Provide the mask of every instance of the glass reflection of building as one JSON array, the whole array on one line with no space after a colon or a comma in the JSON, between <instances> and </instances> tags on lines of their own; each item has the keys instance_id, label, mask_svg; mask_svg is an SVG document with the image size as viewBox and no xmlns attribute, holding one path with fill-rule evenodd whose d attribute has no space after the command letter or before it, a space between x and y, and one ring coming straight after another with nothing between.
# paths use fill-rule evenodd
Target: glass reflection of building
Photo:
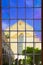
<instances>
[{"instance_id":1,"label":"glass reflection of building","mask_svg":"<svg viewBox=\"0 0 43 65\"><path fill-rule=\"evenodd\" d=\"M25 40L25 32L18 32L18 43L17 43L17 32L12 32L10 33L10 42L12 43L10 45L11 47L10 47L12 51L13 51L13 53L17 53L17 51L18 51L18 55L19 53L21 54L22 53L22 51L24 48L25 47L25 41L26 41L26 46L30 46L33 47L33 32L26 32L26 40ZM41 40L36 36L36 33L34 33L34 42L40 42L40 44L36 43L37 46L34 47L37 47L41 49L41 46L40 45L41 44ZM22 20L18 21L18 25L20 26L18 28L20 31L21 29L24 30L25 29L25 26L24 26L25 22L22 21ZM11 26L10 29L14 30L13 29L16 29L17 23L16 23ZM33 30L33 27L27 24L26 24L26 27L27 29ZM4 32L5 35L9 35L9 32ZM9 42L9 40L7 38L6 39L5 41ZM9 30L9 28L7 28L6 30ZM32 43L31 45L30 42ZM27 43L29 43L28 45ZM4 39L4 38L3 39ZM15 43L14 43L15 42ZM24 43L23 42L24 42ZM16 45L17 44L17 45ZM16 49L15 49L16 48ZM18 50L17 50L18 49Z\"/></svg>"},{"instance_id":2,"label":"glass reflection of building","mask_svg":"<svg viewBox=\"0 0 43 65\"><path fill-rule=\"evenodd\" d=\"M18 61L20 59L24 59L24 55L23 57L22 52L24 49L25 51L27 47L32 47L41 49L41 0L25 0L27 1L23 0L9 0L11 1L7 0L2 0L2 29L3 27L2 31L2 33L4 29L3 39L3 43L2 46L3 50L3 54L7 55L5 54L7 54L8 57L10 52L10 57L8 58L12 58L13 57L14 61L16 59L17 61L17 55L18 57ZM34 54L35 56L34 52L32 56L33 56L33 60L32 58L33 62L33 65L34 65L35 61L34 63L35 59ZM8 63L11 63L12 60L10 60L10 62ZM10 40L9 42L9 38L10 36ZM23 39L22 37L23 34ZM9 44L10 41L10 46ZM10 64L8 64L10 65L12 64ZM25 55L26 57L26 54Z\"/></svg>"}]
</instances>

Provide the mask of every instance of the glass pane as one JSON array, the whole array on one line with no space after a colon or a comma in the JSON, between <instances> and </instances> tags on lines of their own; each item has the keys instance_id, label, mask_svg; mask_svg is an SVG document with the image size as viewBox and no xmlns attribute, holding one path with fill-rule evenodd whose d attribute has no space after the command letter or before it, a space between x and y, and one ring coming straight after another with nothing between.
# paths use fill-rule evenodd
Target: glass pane
<instances>
[{"instance_id":1,"label":"glass pane","mask_svg":"<svg viewBox=\"0 0 43 65\"><path fill-rule=\"evenodd\" d=\"M35 64L38 65L42 65L41 56L42 55L35 55Z\"/></svg>"},{"instance_id":2,"label":"glass pane","mask_svg":"<svg viewBox=\"0 0 43 65\"><path fill-rule=\"evenodd\" d=\"M18 65L24 65L25 60L25 56L23 55L18 55Z\"/></svg>"},{"instance_id":3,"label":"glass pane","mask_svg":"<svg viewBox=\"0 0 43 65\"><path fill-rule=\"evenodd\" d=\"M29 19L33 19L33 8L26 8L26 18Z\"/></svg>"},{"instance_id":4,"label":"glass pane","mask_svg":"<svg viewBox=\"0 0 43 65\"><path fill-rule=\"evenodd\" d=\"M2 7L8 7L9 5L9 0L2 0Z\"/></svg>"},{"instance_id":5,"label":"glass pane","mask_svg":"<svg viewBox=\"0 0 43 65\"><path fill-rule=\"evenodd\" d=\"M15 42L13 43L17 42L17 32L12 32L11 30L10 35L10 42Z\"/></svg>"},{"instance_id":6,"label":"glass pane","mask_svg":"<svg viewBox=\"0 0 43 65\"><path fill-rule=\"evenodd\" d=\"M14 31L12 30L17 31L17 20L10 20L10 30L11 30Z\"/></svg>"},{"instance_id":7,"label":"glass pane","mask_svg":"<svg viewBox=\"0 0 43 65\"><path fill-rule=\"evenodd\" d=\"M17 54L17 43L10 43L10 49L11 49L10 53L11 55L16 54Z\"/></svg>"},{"instance_id":8,"label":"glass pane","mask_svg":"<svg viewBox=\"0 0 43 65\"><path fill-rule=\"evenodd\" d=\"M41 19L41 8L34 8L34 19ZM37 13L37 14L36 15L36 13Z\"/></svg>"},{"instance_id":9,"label":"glass pane","mask_svg":"<svg viewBox=\"0 0 43 65\"><path fill-rule=\"evenodd\" d=\"M25 55L26 54L22 52L25 50L25 43L18 43L17 50L18 48L18 54L23 55L21 54Z\"/></svg>"},{"instance_id":10,"label":"glass pane","mask_svg":"<svg viewBox=\"0 0 43 65\"><path fill-rule=\"evenodd\" d=\"M26 42L33 42L33 32L27 32L26 30Z\"/></svg>"},{"instance_id":11,"label":"glass pane","mask_svg":"<svg viewBox=\"0 0 43 65\"><path fill-rule=\"evenodd\" d=\"M25 20L19 20L18 23L18 30L23 30L24 32L25 28Z\"/></svg>"},{"instance_id":12,"label":"glass pane","mask_svg":"<svg viewBox=\"0 0 43 65\"><path fill-rule=\"evenodd\" d=\"M40 51L41 54L41 43L34 43L35 45L36 54L39 54ZM39 51L39 52L38 53L38 51Z\"/></svg>"},{"instance_id":13,"label":"glass pane","mask_svg":"<svg viewBox=\"0 0 43 65\"><path fill-rule=\"evenodd\" d=\"M36 32L38 31L34 32L34 42L41 42L41 32Z\"/></svg>"},{"instance_id":14,"label":"glass pane","mask_svg":"<svg viewBox=\"0 0 43 65\"><path fill-rule=\"evenodd\" d=\"M31 55L26 55L26 63L25 61L26 65L33 65L33 56Z\"/></svg>"},{"instance_id":15,"label":"glass pane","mask_svg":"<svg viewBox=\"0 0 43 65\"><path fill-rule=\"evenodd\" d=\"M25 0L18 0L18 7L25 7Z\"/></svg>"},{"instance_id":16,"label":"glass pane","mask_svg":"<svg viewBox=\"0 0 43 65\"><path fill-rule=\"evenodd\" d=\"M33 43L26 43L26 55L31 54L33 54Z\"/></svg>"},{"instance_id":17,"label":"glass pane","mask_svg":"<svg viewBox=\"0 0 43 65\"><path fill-rule=\"evenodd\" d=\"M9 20L2 20L2 30L8 30L9 30ZM8 28L8 29L7 29L7 28Z\"/></svg>"},{"instance_id":18,"label":"glass pane","mask_svg":"<svg viewBox=\"0 0 43 65\"><path fill-rule=\"evenodd\" d=\"M9 33L10 32L5 31L7 32L3 31L5 32L2 32L2 42L4 43L8 43L10 38Z\"/></svg>"},{"instance_id":19,"label":"glass pane","mask_svg":"<svg viewBox=\"0 0 43 65\"><path fill-rule=\"evenodd\" d=\"M34 0L34 7L41 7L41 0Z\"/></svg>"},{"instance_id":20,"label":"glass pane","mask_svg":"<svg viewBox=\"0 0 43 65\"><path fill-rule=\"evenodd\" d=\"M17 65L18 61L18 59L17 55L11 55L10 60L10 65ZM12 58L11 59L11 57L12 57Z\"/></svg>"},{"instance_id":21,"label":"glass pane","mask_svg":"<svg viewBox=\"0 0 43 65\"><path fill-rule=\"evenodd\" d=\"M9 43L3 41L2 44L2 53L3 55L7 55L8 54L9 55L10 50Z\"/></svg>"},{"instance_id":22,"label":"glass pane","mask_svg":"<svg viewBox=\"0 0 43 65\"><path fill-rule=\"evenodd\" d=\"M17 19L17 8L10 8L10 19Z\"/></svg>"},{"instance_id":23,"label":"glass pane","mask_svg":"<svg viewBox=\"0 0 43 65\"><path fill-rule=\"evenodd\" d=\"M9 65L9 55L3 55L2 62L3 62L2 65Z\"/></svg>"},{"instance_id":24,"label":"glass pane","mask_svg":"<svg viewBox=\"0 0 43 65\"><path fill-rule=\"evenodd\" d=\"M26 7L33 7L33 0L26 0ZM30 5L30 3L31 3L31 4Z\"/></svg>"},{"instance_id":25,"label":"glass pane","mask_svg":"<svg viewBox=\"0 0 43 65\"><path fill-rule=\"evenodd\" d=\"M33 29L33 20L26 20L26 30L32 31Z\"/></svg>"},{"instance_id":26,"label":"glass pane","mask_svg":"<svg viewBox=\"0 0 43 65\"><path fill-rule=\"evenodd\" d=\"M9 9L7 8L2 8L2 19L9 19Z\"/></svg>"},{"instance_id":27,"label":"glass pane","mask_svg":"<svg viewBox=\"0 0 43 65\"><path fill-rule=\"evenodd\" d=\"M25 42L25 32L18 32L18 42L21 43Z\"/></svg>"},{"instance_id":28,"label":"glass pane","mask_svg":"<svg viewBox=\"0 0 43 65\"><path fill-rule=\"evenodd\" d=\"M18 8L18 19L25 19L25 8Z\"/></svg>"},{"instance_id":29,"label":"glass pane","mask_svg":"<svg viewBox=\"0 0 43 65\"><path fill-rule=\"evenodd\" d=\"M10 7L17 7L17 0L10 0Z\"/></svg>"},{"instance_id":30,"label":"glass pane","mask_svg":"<svg viewBox=\"0 0 43 65\"><path fill-rule=\"evenodd\" d=\"M41 20L34 20L34 30L38 30L36 31L40 30L41 32ZM37 24L36 25L36 23L37 23Z\"/></svg>"}]
</instances>

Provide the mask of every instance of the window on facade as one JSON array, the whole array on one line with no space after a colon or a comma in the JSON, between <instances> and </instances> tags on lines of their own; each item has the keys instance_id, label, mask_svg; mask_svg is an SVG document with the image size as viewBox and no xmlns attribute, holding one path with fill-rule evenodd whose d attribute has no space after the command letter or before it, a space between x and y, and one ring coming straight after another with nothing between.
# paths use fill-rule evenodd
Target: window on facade
<instances>
[{"instance_id":1,"label":"window on facade","mask_svg":"<svg viewBox=\"0 0 43 65\"><path fill-rule=\"evenodd\" d=\"M3 60L2 58L3 62L3 65L41 65L42 61L41 63L41 43L42 45L41 41L42 43L41 38L41 8L42 8L41 4L41 0L2 0L1 7L2 5L2 48L5 52L6 50L6 53L2 53L3 55Z\"/></svg>"}]
</instances>

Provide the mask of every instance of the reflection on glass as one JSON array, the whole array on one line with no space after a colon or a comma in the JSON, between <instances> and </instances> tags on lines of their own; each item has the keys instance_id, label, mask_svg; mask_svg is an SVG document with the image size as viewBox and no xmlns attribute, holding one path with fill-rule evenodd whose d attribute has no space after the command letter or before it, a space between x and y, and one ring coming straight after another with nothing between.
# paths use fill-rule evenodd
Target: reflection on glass
<instances>
[{"instance_id":1,"label":"reflection on glass","mask_svg":"<svg viewBox=\"0 0 43 65\"><path fill-rule=\"evenodd\" d=\"M26 20L26 30L32 31L33 29L33 21L35 20Z\"/></svg>"},{"instance_id":2,"label":"reflection on glass","mask_svg":"<svg viewBox=\"0 0 43 65\"><path fill-rule=\"evenodd\" d=\"M2 8L2 19L9 19L9 9L7 8Z\"/></svg>"},{"instance_id":3,"label":"reflection on glass","mask_svg":"<svg viewBox=\"0 0 43 65\"><path fill-rule=\"evenodd\" d=\"M9 44L10 43L3 42L2 43L2 54L7 55L8 53L8 56L10 51Z\"/></svg>"},{"instance_id":4,"label":"reflection on glass","mask_svg":"<svg viewBox=\"0 0 43 65\"><path fill-rule=\"evenodd\" d=\"M2 30L8 30L9 30L9 20L2 20ZM7 28L8 28L8 29L7 29Z\"/></svg>"},{"instance_id":5,"label":"reflection on glass","mask_svg":"<svg viewBox=\"0 0 43 65\"><path fill-rule=\"evenodd\" d=\"M41 8L34 8L34 19L41 19ZM37 14L36 15L36 13L37 13Z\"/></svg>"},{"instance_id":6,"label":"reflection on glass","mask_svg":"<svg viewBox=\"0 0 43 65\"><path fill-rule=\"evenodd\" d=\"M41 50L41 43L33 43L35 44L35 48L36 48L40 50Z\"/></svg>"},{"instance_id":7,"label":"reflection on glass","mask_svg":"<svg viewBox=\"0 0 43 65\"><path fill-rule=\"evenodd\" d=\"M9 37L9 32L5 31L7 32L2 32L2 40L3 42L7 42L8 44L9 40L10 36Z\"/></svg>"},{"instance_id":8,"label":"reflection on glass","mask_svg":"<svg viewBox=\"0 0 43 65\"><path fill-rule=\"evenodd\" d=\"M18 19L25 19L25 8L18 8Z\"/></svg>"},{"instance_id":9,"label":"reflection on glass","mask_svg":"<svg viewBox=\"0 0 43 65\"><path fill-rule=\"evenodd\" d=\"M9 5L9 0L2 0L2 7L8 7Z\"/></svg>"},{"instance_id":10,"label":"reflection on glass","mask_svg":"<svg viewBox=\"0 0 43 65\"><path fill-rule=\"evenodd\" d=\"M16 54L17 54L17 43L11 43L10 46L10 50L11 48L10 54L13 54L11 55Z\"/></svg>"},{"instance_id":11,"label":"reflection on glass","mask_svg":"<svg viewBox=\"0 0 43 65\"><path fill-rule=\"evenodd\" d=\"M27 32L26 30L26 42L33 42L33 32Z\"/></svg>"},{"instance_id":12,"label":"reflection on glass","mask_svg":"<svg viewBox=\"0 0 43 65\"><path fill-rule=\"evenodd\" d=\"M34 32L34 42L41 42L41 32Z\"/></svg>"},{"instance_id":13,"label":"reflection on glass","mask_svg":"<svg viewBox=\"0 0 43 65\"><path fill-rule=\"evenodd\" d=\"M13 19L17 19L17 8L10 8L10 18Z\"/></svg>"},{"instance_id":14,"label":"reflection on glass","mask_svg":"<svg viewBox=\"0 0 43 65\"><path fill-rule=\"evenodd\" d=\"M35 64L38 65L42 65L41 56L42 55L35 55Z\"/></svg>"},{"instance_id":15,"label":"reflection on glass","mask_svg":"<svg viewBox=\"0 0 43 65\"><path fill-rule=\"evenodd\" d=\"M33 8L26 8L26 18L29 19L33 19ZM31 13L30 14L30 12L31 12Z\"/></svg>"},{"instance_id":16,"label":"reflection on glass","mask_svg":"<svg viewBox=\"0 0 43 65\"><path fill-rule=\"evenodd\" d=\"M34 3L33 0L2 0L2 49L3 61L3 65L40 65L41 64L41 0L34 0ZM10 7L9 5L10 3ZM40 20L38 20L39 18ZM33 62L34 61L36 62Z\"/></svg>"},{"instance_id":17,"label":"reflection on glass","mask_svg":"<svg viewBox=\"0 0 43 65\"><path fill-rule=\"evenodd\" d=\"M10 0L10 7L17 7L17 0Z\"/></svg>"},{"instance_id":18,"label":"reflection on glass","mask_svg":"<svg viewBox=\"0 0 43 65\"><path fill-rule=\"evenodd\" d=\"M34 0L34 7L41 7L41 0Z\"/></svg>"},{"instance_id":19,"label":"reflection on glass","mask_svg":"<svg viewBox=\"0 0 43 65\"><path fill-rule=\"evenodd\" d=\"M9 65L17 65L18 63L18 59L17 55L11 55L12 57L11 62L10 60L11 64Z\"/></svg>"},{"instance_id":20,"label":"reflection on glass","mask_svg":"<svg viewBox=\"0 0 43 65\"><path fill-rule=\"evenodd\" d=\"M2 62L3 62L2 65L9 65L9 55L3 55Z\"/></svg>"},{"instance_id":21,"label":"reflection on glass","mask_svg":"<svg viewBox=\"0 0 43 65\"><path fill-rule=\"evenodd\" d=\"M18 42L20 43L21 41L21 43L25 42L25 32L18 32Z\"/></svg>"},{"instance_id":22,"label":"reflection on glass","mask_svg":"<svg viewBox=\"0 0 43 65\"><path fill-rule=\"evenodd\" d=\"M17 42L17 32L10 32L10 42Z\"/></svg>"},{"instance_id":23,"label":"reflection on glass","mask_svg":"<svg viewBox=\"0 0 43 65\"><path fill-rule=\"evenodd\" d=\"M25 7L25 0L18 0L18 7Z\"/></svg>"},{"instance_id":24,"label":"reflection on glass","mask_svg":"<svg viewBox=\"0 0 43 65\"><path fill-rule=\"evenodd\" d=\"M18 43L17 50L18 48L18 54L24 54L25 55L25 53L23 53L23 52L25 48L25 43Z\"/></svg>"},{"instance_id":25,"label":"reflection on glass","mask_svg":"<svg viewBox=\"0 0 43 65\"><path fill-rule=\"evenodd\" d=\"M33 7L33 0L26 0L26 7ZM31 4L30 5L30 3L31 3Z\"/></svg>"},{"instance_id":26,"label":"reflection on glass","mask_svg":"<svg viewBox=\"0 0 43 65\"><path fill-rule=\"evenodd\" d=\"M34 30L38 31L39 29L41 32L41 20L34 20ZM36 23L37 23L37 24L36 25Z\"/></svg>"},{"instance_id":27,"label":"reflection on glass","mask_svg":"<svg viewBox=\"0 0 43 65\"><path fill-rule=\"evenodd\" d=\"M17 32L17 20L10 20L10 30L14 30L15 31L16 30Z\"/></svg>"},{"instance_id":28,"label":"reflection on glass","mask_svg":"<svg viewBox=\"0 0 43 65\"><path fill-rule=\"evenodd\" d=\"M23 30L24 32L25 28L25 20L19 20L18 23L18 30Z\"/></svg>"},{"instance_id":29,"label":"reflection on glass","mask_svg":"<svg viewBox=\"0 0 43 65\"><path fill-rule=\"evenodd\" d=\"M26 55L26 63L25 61L26 65L33 65L33 56L31 55Z\"/></svg>"},{"instance_id":30,"label":"reflection on glass","mask_svg":"<svg viewBox=\"0 0 43 65\"><path fill-rule=\"evenodd\" d=\"M10 55L13 57L9 59L12 59L10 61L10 65L24 65L25 63L25 56L23 55L17 55L19 56L15 55Z\"/></svg>"},{"instance_id":31,"label":"reflection on glass","mask_svg":"<svg viewBox=\"0 0 43 65\"><path fill-rule=\"evenodd\" d=\"M33 52L33 43L26 43L26 52L27 56L28 54L32 54Z\"/></svg>"},{"instance_id":32,"label":"reflection on glass","mask_svg":"<svg viewBox=\"0 0 43 65\"><path fill-rule=\"evenodd\" d=\"M23 55L18 55L18 65L25 65L25 56Z\"/></svg>"}]
</instances>

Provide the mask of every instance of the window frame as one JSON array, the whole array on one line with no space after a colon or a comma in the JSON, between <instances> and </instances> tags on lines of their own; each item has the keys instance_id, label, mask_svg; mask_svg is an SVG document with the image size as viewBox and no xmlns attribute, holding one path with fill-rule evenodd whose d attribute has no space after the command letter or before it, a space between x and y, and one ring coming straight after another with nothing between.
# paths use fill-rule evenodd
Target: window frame
<instances>
[{"instance_id":1,"label":"window frame","mask_svg":"<svg viewBox=\"0 0 43 65\"><path fill-rule=\"evenodd\" d=\"M1 13L1 0L0 1L0 65L2 65L2 24ZM43 11L42 14L42 26L41 26L42 28L42 32L41 36L42 40L42 51L41 56L42 54L41 58L42 56L42 65L43 65ZM42 12L43 10L43 5L42 6ZM43 3L43 1L43 0L42 1L42 5Z\"/></svg>"}]
</instances>

